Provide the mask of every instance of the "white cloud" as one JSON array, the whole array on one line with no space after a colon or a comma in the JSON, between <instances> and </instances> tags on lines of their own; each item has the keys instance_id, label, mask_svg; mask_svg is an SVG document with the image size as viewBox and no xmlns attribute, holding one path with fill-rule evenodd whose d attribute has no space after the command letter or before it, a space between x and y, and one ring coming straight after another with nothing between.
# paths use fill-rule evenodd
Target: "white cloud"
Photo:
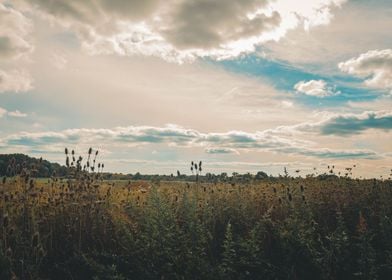
<instances>
[{"instance_id":1,"label":"white cloud","mask_svg":"<svg viewBox=\"0 0 392 280\"><path fill-rule=\"evenodd\" d=\"M267 41L280 39L285 36L287 31L302 26L307 30L316 26L329 24L333 17L333 9L343 4L347 0L329 0L303 1L299 4L286 0L170 0L163 2L157 0L141 1L131 1L119 0L113 1L101 0L95 1L91 0L79 1L59 0L55 2L44 0L38 0L31 4L40 14L71 29L77 33L82 42L82 46L91 54L110 54L131 55L138 54L156 56L170 61L183 62L206 56L221 59L238 56L243 53L253 52L257 46Z\"/></svg>"},{"instance_id":2,"label":"white cloud","mask_svg":"<svg viewBox=\"0 0 392 280\"><path fill-rule=\"evenodd\" d=\"M343 72L360 77L365 79L365 84L370 87L378 88L379 89L392 90L392 49L386 49L384 50L373 50L369 51L347 61L339 63L339 67Z\"/></svg>"},{"instance_id":3,"label":"white cloud","mask_svg":"<svg viewBox=\"0 0 392 280\"><path fill-rule=\"evenodd\" d=\"M12 117L22 118L27 117L27 114L25 113L20 112L19 110L15 110L15 111L8 112L8 115Z\"/></svg>"},{"instance_id":4,"label":"white cloud","mask_svg":"<svg viewBox=\"0 0 392 280\"><path fill-rule=\"evenodd\" d=\"M19 118L27 117L27 114L23 113L18 110L13 111L9 111L5 109L0 107L0 118L5 117L3 116L7 116Z\"/></svg>"},{"instance_id":5,"label":"white cloud","mask_svg":"<svg viewBox=\"0 0 392 280\"><path fill-rule=\"evenodd\" d=\"M21 70L12 70L8 72L6 72L0 69L0 93L9 92L24 92L33 89L33 83L32 78L28 72Z\"/></svg>"},{"instance_id":6,"label":"white cloud","mask_svg":"<svg viewBox=\"0 0 392 280\"><path fill-rule=\"evenodd\" d=\"M302 1L282 0L272 1L271 5L272 9L277 10L282 16L282 24L285 28L284 32L285 31L298 27L299 25L303 25L304 29L308 31L310 29L321 25L325 25L329 24L332 20L334 16L334 8L340 8L348 0L308 0Z\"/></svg>"},{"instance_id":7,"label":"white cloud","mask_svg":"<svg viewBox=\"0 0 392 280\"><path fill-rule=\"evenodd\" d=\"M326 82L323 80L311 80L309 81L301 81L296 84L295 83L294 89L298 92L307 95L311 96L320 97L320 98L339 94L339 92L335 91L332 87L328 86Z\"/></svg>"}]
</instances>

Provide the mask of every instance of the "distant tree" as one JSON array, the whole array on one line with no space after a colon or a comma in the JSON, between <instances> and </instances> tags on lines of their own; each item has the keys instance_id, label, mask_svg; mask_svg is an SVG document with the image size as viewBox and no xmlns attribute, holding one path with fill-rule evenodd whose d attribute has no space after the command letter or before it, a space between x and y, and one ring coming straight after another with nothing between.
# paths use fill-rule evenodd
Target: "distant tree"
<instances>
[{"instance_id":1,"label":"distant tree","mask_svg":"<svg viewBox=\"0 0 392 280\"><path fill-rule=\"evenodd\" d=\"M267 179L269 176L264 172L263 171L259 171L259 173L258 171L255 177L255 179L259 180L263 179Z\"/></svg>"},{"instance_id":2,"label":"distant tree","mask_svg":"<svg viewBox=\"0 0 392 280\"><path fill-rule=\"evenodd\" d=\"M133 177L134 180L138 180L142 179L142 177L140 173L138 171Z\"/></svg>"},{"instance_id":3,"label":"distant tree","mask_svg":"<svg viewBox=\"0 0 392 280\"><path fill-rule=\"evenodd\" d=\"M222 180L226 180L228 176L226 172L224 172L220 174L220 179Z\"/></svg>"},{"instance_id":4,"label":"distant tree","mask_svg":"<svg viewBox=\"0 0 392 280\"><path fill-rule=\"evenodd\" d=\"M30 169L34 169L36 173L34 176L44 178L51 177L55 172L58 176L62 177L67 175L68 171L66 167L61 165L57 163L52 163L48 161L41 158L35 158L22 154L0 154L0 176L9 175L13 175L7 173L7 168L8 170L11 163L17 166L24 166Z\"/></svg>"}]
</instances>

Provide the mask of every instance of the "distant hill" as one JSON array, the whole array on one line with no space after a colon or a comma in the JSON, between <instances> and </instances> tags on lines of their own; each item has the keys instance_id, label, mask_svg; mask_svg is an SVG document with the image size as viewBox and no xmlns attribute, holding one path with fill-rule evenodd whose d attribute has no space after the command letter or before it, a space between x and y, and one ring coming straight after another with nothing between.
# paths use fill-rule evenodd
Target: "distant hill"
<instances>
[{"instance_id":1,"label":"distant hill","mask_svg":"<svg viewBox=\"0 0 392 280\"><path fill-rule=\"evenodd\" d=\"M67 168L57 163L52 163L46 160L42 160L40 164L40 159L32 157L22 154L0 154L0 176L7 176L12 175L9 171L10 164L14 161L14 165L20 169L21 166L25 166L28 168L32 168L33 166L38 167L38 173L34 176L41 177L49 177L53 174L54 170L56 174L60 176L63 176L67 174Z\"/></svg>"}]
</instances>

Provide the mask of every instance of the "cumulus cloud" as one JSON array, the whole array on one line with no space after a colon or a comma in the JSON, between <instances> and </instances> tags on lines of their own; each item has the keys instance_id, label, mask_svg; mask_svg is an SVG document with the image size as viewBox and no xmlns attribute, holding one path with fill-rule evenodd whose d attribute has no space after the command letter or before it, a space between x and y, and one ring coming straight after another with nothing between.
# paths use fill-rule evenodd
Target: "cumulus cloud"
<instances>
[{"instance_id":1,"label":"cumulus cloud","mask_svg":"<svg viewBox=\"0 0 392 280\"><path fill-rule=\"evenodd\" d=\"M348 60L344 62L339 63L339 67L343 72L360 77L365 79L365 84L370 87L392 91L392 49L386 49L384 50L372 50L362 54L357 57Z\"/></svg>"},{"instance_id":2,"label":"cumulus cloud","mask_svg":"<svg viewBox=\"0 0 392 280\"><path fill-rule=\"evenodd\" d=\"M323 80L311 80L309 81L301 81L294 85L294 89L299 93L300 93L311 96L323 98L324 97L335 95L339 94L340 93L333 88L327 85L327 83Z\"/></svg>"},{"instance_id":3,"label":"cumulus cloud","mask_svg":"<svg viewBox=\"0 0 392 280\"><path fill-rule=\"evenodd\" d=\"M31 90L33 87L33 82L32 78L28 72L21 70L13 70L6 72L0 69L0 93L9 92L23 92Z\"/></svg>"},{"instance_id":4,"label":"cumulus cloud","mask_svg":"<svg viewBox=\"0 0 392 280\"><path fill-rule=\"evenodd\" d=\"M143 145L163 144L171 146L175 145L180 147L187 148L204 147L206 152L210 154L238 154L240 150L247 151L262 151L306 156L320 158L374 158L378 157L376 152L365 150L346 150L320 149L312 142L294 138L275 135L268 130L251 133L240 131L230 131L222 133L203 133L193 129L187 129L179 126L171 125L163 127L139 126L120 127L109 129L71 129L58 132L20 133L9 136L0 141L0 146L13 147L25 147L23 148L38 150L49 146L53 149L62 150L64 146L71 145L81 145L87 147L97 142L101 145L120 148L133 147Z\"/></svg>"},{"instance_id":5,"label":"cumulus cloud","mask_svg":"<svg viewBox=\"0 0 392 280\"><path fill-rule=\"evenodd\" d=\"M30 20L18 11L10 7L6 6L2 3L0 3L0 58L3 59L17 58L25 54L29 53L33 50L33 46L29 39L30 38L29 34L30 34L32 28L32 24Z\"/></svg>"},{"instance_id":6,"label":"cumulus cloud","mask_svg":"<svg viewBox=\"0 0 392 280\"><path fill-rule=\"evenodd\" d=\"M49 1L43 0L32 1L24 0L40 14L75 31L81 39L83 47L91 54L114 53L122 55L129 55L138 54L156 56L172 61L181 62L205 56L221 59L237 56L243 53L255 51L256 46L270 40L278 40L284 36L288 30L296 28L301 25L306 29L329 23L333 17L333 8L342 5L347 0L329 0L303 1L299 4L284 0L275 1L269 0L169 0L164 2L158 0L136 1L118 0L114 1L102 0L88 0L84 1L68 0Z\"/></svg>"},{"instance_id":7,"label":"cumulus cloud","mask_svg":"<svg viewBox=\"0 0 392 280\"><path fill-rule=\"evenodd\" d=\"M190 48L203 49L215 48L220 45L259 35L275 28L280 24L280 17L279 13L275 11L269 15L259 12L263 8L268 4L269 0L244 0L240 1L236 0L217 0L213 1L203 0L180 1L171 12L168 27L164 29L164 35L174 46L186 49Z\"/></svg>"},{"instance_id":8,"label":"cumulus cloud","mask_svg":"<svg viewBox=\"0 0 392 280\"><path fill-rule=\"evenodd\" d=\"M0 107L0 118L5 117L3 116L7 116L19 118L27 117L27 114L23 113L18 110L13 111L9 111L5 109Z\"/></svg>"}]
</instances>

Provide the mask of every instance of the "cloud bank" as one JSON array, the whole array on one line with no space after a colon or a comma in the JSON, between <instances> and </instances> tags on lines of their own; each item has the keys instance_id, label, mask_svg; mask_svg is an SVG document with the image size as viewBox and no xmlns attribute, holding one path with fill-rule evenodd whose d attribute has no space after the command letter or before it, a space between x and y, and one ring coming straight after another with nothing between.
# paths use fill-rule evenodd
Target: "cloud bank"
<instances>
[{"instance_id":1,"label":"cloud bank","mask_svg":"<svg viewBox=\"0 0 392 280\"><path fill-rule=\"evenodd\" d=\"M364 131L369 129L392 130L392 112L365 112L361 114L351 114L339 115L332 117L327 121L320 125L320 129L321 133L325 135L329 134L340 135L347 135L358 134Z\"/></svg>"},{"instance_id":2,"label":"cloud bank","mask_svg":"<svg viewBox=\"0 0 392 280\"><path fill-rule=\"evenodd\" d=\"M87 147L96 143L100 143L100 145L121 148L129 148L147 145L156 145L163 144L169 146L175 146L185 148L204 148L206 153L211 154L238 154L242 152L259 151L297 155L320 158L363 158L370 159L380 157L376 152L369 150L354 149L350 150L340 150L325 148L320 148L313 142L290 136L290 138L277 131L266 130L252 133L241 131L230 131L222 133L203 133L193 129L188 129L174 125L168 125L164 127L140 126L119 127L111 129L70 129L58 132L22 133L11 135L0 141L0 146L9 147L23 147L29 149L41 149L44 147L50 146L53 151L62 151L63 147L71 145L80 145ZM323 134L328 126L325 125L320 129Z\"/></svg>"},{"instance_id":3,"label":"cloud bank","mask_svg":"<svg viewBox=\"0 0 392 280\"><path fill-rule=\"evenodd\" d=\"M386 132L392 130L392 111L367 111L359 114L351 113L345 113L347 114L322 112L318 114L323 115L323 116L321 121L306 122L290 126L282 126L269 130L272 133L291 135L298 133L314 133L320 135L348 136L361 134L367 130L372 129L384 131Z\"/></svg>"}]
</instances>

